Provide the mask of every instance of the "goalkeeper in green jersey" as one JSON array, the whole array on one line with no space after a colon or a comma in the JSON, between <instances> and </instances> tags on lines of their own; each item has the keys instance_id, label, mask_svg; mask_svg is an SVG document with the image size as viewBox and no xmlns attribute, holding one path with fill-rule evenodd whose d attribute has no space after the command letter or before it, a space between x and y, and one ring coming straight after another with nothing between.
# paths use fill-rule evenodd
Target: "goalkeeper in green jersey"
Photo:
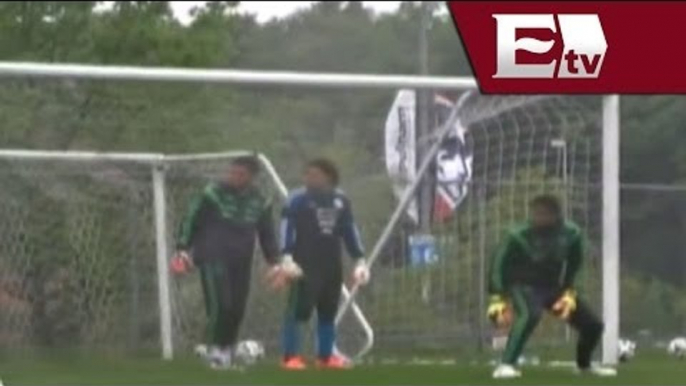
<instances>
[{"instance_id":1,"label":"goalkeeper in green jersey","mask_svg":"<svg viewBox=\"0 0 686 386\"><path fill-rule=\"evenodd\" d=\"M233 367L235 349L249 294L253 256L257 239L271 272L280 269L277 241L273 224L270 200L261 194L254 182L259 172L259 161L254 157L241 157L232 161L224 178L220 181L211 183L192 201L189 211L182 222L177 240L177 254L172 260L172 271L181 274L196 266L200 274L208 319L207 353L206 358L214 369L227 369Z\"/></svg>"},{"instance_id":2,"label":"goalkeeper in green jersey","mask_svg":"<svg viewBox=\"0 0 686 386\"><path fill-rule=\"evenodd\" d=\"M539 322L544 311L548 311L573 327L578 333L576 364L579 371L602 376L612 376L617 373L614 369L590 365L592 354L602 336L603 324L586 303L577 297L575 280L583 261L583 238L580 229L574 224L564 219L558 199L550 195L540 195L530 202L531 216L528 222L511 228L493 259L489 280L491 297L488 312L489 317L498 327L508 323L509 304L513 307L514 317L501 363L493 374L493 378L515 378L521 376L521 372L515 367L527 341Z\"/></svg>"}]
</instances>

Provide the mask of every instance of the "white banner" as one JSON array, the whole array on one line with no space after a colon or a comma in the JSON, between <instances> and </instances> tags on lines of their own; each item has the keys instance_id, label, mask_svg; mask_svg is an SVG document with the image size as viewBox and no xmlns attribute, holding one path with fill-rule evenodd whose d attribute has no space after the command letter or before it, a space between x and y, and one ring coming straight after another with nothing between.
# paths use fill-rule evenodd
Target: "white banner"
<instances>
[{"instance_id":1,"label":"white banner","mask_svg":"<svg viewBox=\"0 0 686 386\"><path fill-rule=\"evenodd\" d=\"M385 149L387 170L391 181L394 194L399 199L403 192L415 178L416 172L416 152L415 115L416 98L414 90L400 90L397 94L394 102L388 114L385 127ZM416 223L418 220L417 201L413 200L408 207L408 214Z\"/></svg>"},{"instance_id":2,"label":"white banner","mask_svg":"<svg viewBox=\"0 0 686 386\"><path fill-rule=\"evenodd\" d=\"M385 146L387 170L392 183L395 195L398 199L416 176L417 163L416 156L416 96L414 90L400 90L397 95L387 117L385 128ZM454 130L444 141L436 156L436 179L437 187L435 200L434 215L435 221L442 221L449 218L466 196L468 192L468 185L472 176L472 167L473 155L466 140L467 131L458 121L455 125ZM451 101L437 94L434 99L435 122L438 127L446 120L453 106ZM415 199L408 207L407 215L417 223L418 219L417 203Z\"/></svg>"}]
</instances>

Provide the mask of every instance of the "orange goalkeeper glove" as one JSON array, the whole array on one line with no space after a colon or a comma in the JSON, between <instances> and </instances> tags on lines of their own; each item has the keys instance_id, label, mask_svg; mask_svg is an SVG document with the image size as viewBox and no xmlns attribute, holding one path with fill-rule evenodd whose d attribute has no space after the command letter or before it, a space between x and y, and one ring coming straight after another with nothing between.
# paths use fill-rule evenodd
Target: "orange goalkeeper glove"
<instances>
[{"instance_id":1,"label":"orange goalkeeper glove","mask_svg":"<svg viewBox=\"0 0 686 386\"><path fill-rule=\"evenodd\" d=\"M170 266L171 271L176 275L180 275L184 274L188 272L192 269L194 265L191 257L188 252L184 251L178 251L175 256L171 259Z\"/></svg>"}]
</instances>

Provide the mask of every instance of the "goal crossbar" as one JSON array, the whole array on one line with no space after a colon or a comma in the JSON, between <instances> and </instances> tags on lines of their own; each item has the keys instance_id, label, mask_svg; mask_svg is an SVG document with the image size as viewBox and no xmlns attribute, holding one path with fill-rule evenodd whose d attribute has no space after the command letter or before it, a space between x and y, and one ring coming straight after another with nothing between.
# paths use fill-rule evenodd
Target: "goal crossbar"
<instances>
[{"instance_id":1,"label":"goal crossbar","mask_svg":"<svg viewBox=\"0 0 686 386\"><path fill-rule=\"evenodd\" d=\"M0 76L7 77L27 76L39 77L124 80L206 83L227 83L261 85L279 85L321 87L360 88L386 88L395 89L399 88L430 89L477 89L476 79L469 77L448 77L337 73L320 73L226 69L203 69L121 66L110 66L71 64L51 64L28 62L0 62Z\"/></svg>"},{"instance_id":2,"label":"goal crossbar","mask_svg":"<svg viewBox=\"0 0 686 386\"><path fill-rule=\"evenodd\" d=\"M104 161L136 162L145 163L149 163L162 161L166 155L154 153L127 153L105 152L75 151L57 151L35 150L24 150L2 149L0 152L0 159L9 159L16 158L40 160L50 160L93 161L97 160Z\"/></svg>"}]
</instances>

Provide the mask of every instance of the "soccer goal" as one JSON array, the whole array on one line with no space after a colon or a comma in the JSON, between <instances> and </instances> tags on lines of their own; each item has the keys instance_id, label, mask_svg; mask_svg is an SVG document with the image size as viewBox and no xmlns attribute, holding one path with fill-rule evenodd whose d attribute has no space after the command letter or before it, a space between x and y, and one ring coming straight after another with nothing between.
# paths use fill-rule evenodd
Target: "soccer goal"
<instances>
[{"instance_id":1,"label":"soccer goal","mask_svg":"<svg viewBox=\"0 0 686 386\"><path fill-rule=\"evenodd\" d=\"M334 74L0 63L3 137L16 148L42 151L10 150L0 152L2 239L0 243L0 305L6 310L0 320L0 344L4 347L85 347L162 350L164 357L189 349L201 339L204 315L196 278L169 278L167 266L175 228L190 195L210 180L220 177L228 161L238 153L213 153L223 149L256 149L265 166L261 187L280 202L287 187L296 187L304 160L324 154L338 161L343 173L343 187L351 196L373 268L373 280L367 288L354 288L341 299L338 348L352 356L365 356L373 346L379 356L421 350L479 349L485 346L492 335L485 317L485 275L490 254L505 226L526 216L526 201L540 191L556 192L563 198L566 214L585 228L589 260L584 288L602 309L606 325L603 361L615 362L619 327L618 96L484 96L477 93L474 79L462 78ZM426 157L417 160L415 174L397 198L383 163L383 126L396 93L400 88L432 90L446 94L450 112L436 121L432 132L415 140L429 145ZM422 176L435 172L436 161L457 126L463 132L461 157L469 157L469 177L460 182L463 198L448 217L430 227L438 251L431 263L415 264L407 242L415 230L408 212ZM263 264L257 256L251 298L243 336L266 341L269 353L276 350L285 298L266 289L258 275ZM541 342L565 343L565 331L555 326L544 332ZM91 154L57 149L104 150ZM133 153L107 153L110 148Z\"/></svg>"},{"instance_id":2,"label":"soccer goal","mask_svg":"<svg viewBox=\"0 0 686 386\"><path fill-rule=\"evenodd\" d=\"M259 158L265 171L259 182L262 191L280 203L287 198L287 189L270 160L262 154L246 151L231 151L222 153L173 155L133 153L112 153L6 150L0 152L1 174L4 180L3 209L7 239L3 244L3 289L17 309L10 308L3 329L13 339L5 343L25 345L45 339L44 344L61 346L66 343L110 347L143 347L161 342L163 358L172 358L174 344L185 346L201 340L203 310L196 280L181 278L171 280L167 261L174 245L174 224L178 224L190 199L206 182L220 179L230 161L239 156L254 155ZM258 293L259 317L276 318L282 311L279 302L270 302ZM356 303L353 308L355 319L366 336L366 345L371 345L373 331ZM266 330L247 327L248 333L258 337L269 336L269 324ZM40 326L32 324L35 313L40 313ZM255 271L260 269L260 260L255 261ZM343 297L350 296L344 287Z\"/></svg>"}]
</instances>

